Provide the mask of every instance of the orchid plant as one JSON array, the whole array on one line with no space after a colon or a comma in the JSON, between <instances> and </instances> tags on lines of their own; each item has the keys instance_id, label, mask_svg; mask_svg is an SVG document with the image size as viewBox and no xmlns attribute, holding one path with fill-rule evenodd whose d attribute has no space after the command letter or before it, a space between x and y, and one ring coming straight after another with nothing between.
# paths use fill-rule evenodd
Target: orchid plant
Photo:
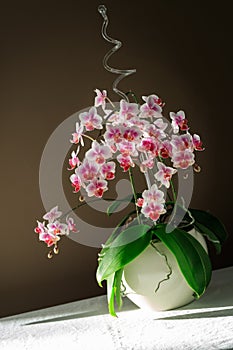
<instances>
[{"instance_id":1,"label":"orchid plant","mask_svg":"<svg viewBox=\"0 0 233 350\"><path fill-rule=\"evenodd\" d=\"M184 170L193 167L196 172L200 172L200 168L195 161L195 153L204 150L200 136L191 133L184 111L170 112L170 119L165 119L162 114L164 103L157 95L142 96L143 103L139 104L137 99L133 93L128 93L135 98L134 103L121 99L118 109L109 99L106 90L101 91L96 88L94 104L89 110L79 114L79 119L76 124L75 131L72 135L71 142L77 149L72 151L69 161L70 180L74 193L79 193L82 188L88 197L102 198L108 189L109 182L115 178L117 172L121 170L129 174L132 191L132 196L115 201L109 206L107 214L111 215L118 207L122 201L132 201L135 210L126 215L112 233L99 254L97 274L97 280L101 287L103 279L107 281L108 300L110 314L115 315L114 300L121 306L121 279L124 266L135 258L154 240L162 241L174 255L187 282L197 298L203 294L211 278L211 264L208 255L198 241L186 232L194 227L215 245L218 254L221 250L221 246L228 236L222 223L210 213L199 210L187 208L185 204L177 206L183 210L183 221L187 226L174 227L173 232L167 233L166 228L169 216L176 206L176 193L173 178L180 169ZM39 236L39 240L44 242L51 249L47 257L52 257L52 253L58 254L58 242L63 235L67 236L71 231L78 233L74 220L68 216L62 221L65 216L56 206L43 216L44 222L38 221L35 231ZM142 193L138 193L135 187L133 172L135 165L139 166L141 172L145 175L147 186ZM86 140L91 141L91 148L86 151L84 157L80 160L79 153L80 149L85 146ZM99 130L97 137L93 137L92 132L97 130ZM149 172L153 174L152 180L148 176Z\"/></svg>"}]
</instances>

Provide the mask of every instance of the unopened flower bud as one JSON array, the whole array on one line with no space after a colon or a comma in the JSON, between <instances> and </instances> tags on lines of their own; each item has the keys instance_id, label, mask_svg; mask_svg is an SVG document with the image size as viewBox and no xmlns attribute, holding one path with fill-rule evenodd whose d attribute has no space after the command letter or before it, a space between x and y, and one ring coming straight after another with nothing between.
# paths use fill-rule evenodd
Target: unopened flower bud
<instances>
[{"instance_id":1,"label":"unopened flower bud","mask_svg":"<svg viewBox=\"0 0 233 350\"><path fill-rule=\"evenodd\" d=\"M47 256L49 260L50 259L53 257L52 252L53 251L50 251Z\"/></svg>"},{"instance_id":2,"label":"unopened flower bud","mask_svg":"<svg viewBox=\"0 0 233 350\"><path fill-rule=\"evenodd\" d=\"M143 174L144 173L146 172L146 168L145 165L140 165L140 170Z\"/></svg>"},{"instance_id":3,"label":"unopened flower bud","mask_svg":"<svg viewBox=\"0 0 233 350\"><path fill-rule=\"evenodd\" d=\"M85 197L81 195L80 197L79 195L79 200L80 202L84 202L85 201Z\"/></svg>"},{"instance_id":4,"label":"unopened flower bud","mask_svg":"<svg viewBox=\"0 0 233 350\"><path fill-rule=\"evenodd\" d=\"M59 253L59 249L56 245L53 249L54 254L58 254Z\"/></svg>"},{"instance_id":5,"label":"unopened flower bud","mask_svg":"<svg viewBox=\"0 0 233 350\"><path fill-rule=\"evenodd\" d=\"M144 199L142 198L138 198L136 204L138 207L142 207L144 202Z\"/></svg>"},{"instance_id":6,"label":"unopened flower bud","mask_svg":"<svg viewBox=\"0 0 233 350\"><path fill-rule=\"evenodd\" d=\"M201 171L201 167L197 164L195 162L194 167L194 171L198 173Z\"/></svg>"}]
</instances>

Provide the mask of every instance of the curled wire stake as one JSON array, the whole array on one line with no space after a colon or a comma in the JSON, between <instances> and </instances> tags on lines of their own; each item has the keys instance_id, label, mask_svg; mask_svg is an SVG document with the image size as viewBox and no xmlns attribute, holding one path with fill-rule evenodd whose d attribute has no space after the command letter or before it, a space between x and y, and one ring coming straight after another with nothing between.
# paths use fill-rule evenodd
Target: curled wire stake
<instances>
[{"instance_id":1,"label":"curled wire stake","mask_svg":"<svg viewBox=\"0 0 233 350\"><path fill-rule=\"evenodd\" d=\"M99 12L102 16L104 20L102 27L102 37L107 41L116 45L104 56L103 61L103 65L106 70L112 73L118 74L120 75L113 83L112 88L115 93L128 102L129 102L129 100L126 94L121 91L117 88L118 83L124 78L136 72L136 69L126 70L122 70L113 68L108 65L108 61L111 56L117 51L119 50L122 45L121 41L112 38L108 35L106 31L108 24L107 8L103 5L99 5L98 10Z\"/></svg>"}]
</instances>

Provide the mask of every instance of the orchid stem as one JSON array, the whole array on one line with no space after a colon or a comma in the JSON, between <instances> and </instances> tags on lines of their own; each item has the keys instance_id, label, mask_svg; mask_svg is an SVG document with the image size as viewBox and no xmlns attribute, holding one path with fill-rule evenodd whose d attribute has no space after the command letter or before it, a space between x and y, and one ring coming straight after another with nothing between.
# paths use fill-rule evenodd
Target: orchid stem
<instances>
[{"instance_id":1,"label":"orchid stem","mask_svg":"<svg viewBox=\"0 0 233 350\"><path fill-rule=\"evenodd\" d=\"M97 201L101 199L97 198L92 200L91 200L87 202L84 200L83 202L72 208L67 212L60 217L61 220L64 217L77 209L78 209L83 206L89 204L87 203L92 203ZM108 198L104 198L104 200L109 201L117 201L116 199ZM121 201L120 199L119 201Z\"/></svg>"},{"instance_id":2,"label":"orchid stem","mask_svg":"<svg viewBox=\"0 0 233 350\"><path fill-rule=\"evenodd\" d=\"M106 96L107 101L111 104L114 109L115 107L115 106L111 100L107 97Z\"/></svg>"},{"instance_id":3,"label":"orchid stem","mask_svg":"<svg viewBox=\"0 0 233 350\"><path fill-rule=\"evenodd\" d=\"M171 188L173 196L173 199L175 203L176 201L176 195L174 185L172 180L170 180Z\"/></svg>"},{"instance_id":4,"label":"orchid stem","mask_svg":"<svg viewBox=\"0 0 233 350\"><path fill-rule=\"evenodd\" d=\"M170 201L172 201L172 199L170 194L167 190L167 194Z\"/></svg>"},{"instance_id":5,"label":"orchid stem","mask_svg":"<svg viewBox=\"0 0 233 350\"><path fill-rule=\"evenodd\" d=\"M91 140L91 141L95 141L93 138L88 135L84 134L82 134L82 136L87 138Z\"/></svg>"},{"instance_id":6,"label":"orchid stem","mask_svg":"<svg viewBox=\"0 0 233 350\"><path fill-rule=\"evenodd\" d=\"M131 169L130 167L128 171L129 175L130 181L133 194L135 203L136 212L138 223L141 224L141 220L140 220L138 208L137 203L137 195L136 193L134 181Z\"/></svg>"}]
</instances>

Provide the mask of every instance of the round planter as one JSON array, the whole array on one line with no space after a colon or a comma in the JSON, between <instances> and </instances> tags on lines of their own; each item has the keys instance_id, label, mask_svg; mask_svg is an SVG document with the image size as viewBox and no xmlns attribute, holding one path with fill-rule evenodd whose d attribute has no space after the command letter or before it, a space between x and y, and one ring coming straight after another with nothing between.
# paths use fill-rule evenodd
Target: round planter
<instances>
[{"instance_id":1,"label":"round planter","mask_svg":"<svg viewBox=\"0 0 233 350\"><path fill-rule=\"evenodd\" d=\"M173 309L186 305L194 300L192 289L188 285L181 272L174 256L162 242L157 242L149 246L136 258L131 262L125 266L122 278L122 282L124 289L123 293L134 303L142 309L159 311ZM207 252L206 243L202 235L194 229L188 232L199 241Z\"/></svg>"}]
</instances>

